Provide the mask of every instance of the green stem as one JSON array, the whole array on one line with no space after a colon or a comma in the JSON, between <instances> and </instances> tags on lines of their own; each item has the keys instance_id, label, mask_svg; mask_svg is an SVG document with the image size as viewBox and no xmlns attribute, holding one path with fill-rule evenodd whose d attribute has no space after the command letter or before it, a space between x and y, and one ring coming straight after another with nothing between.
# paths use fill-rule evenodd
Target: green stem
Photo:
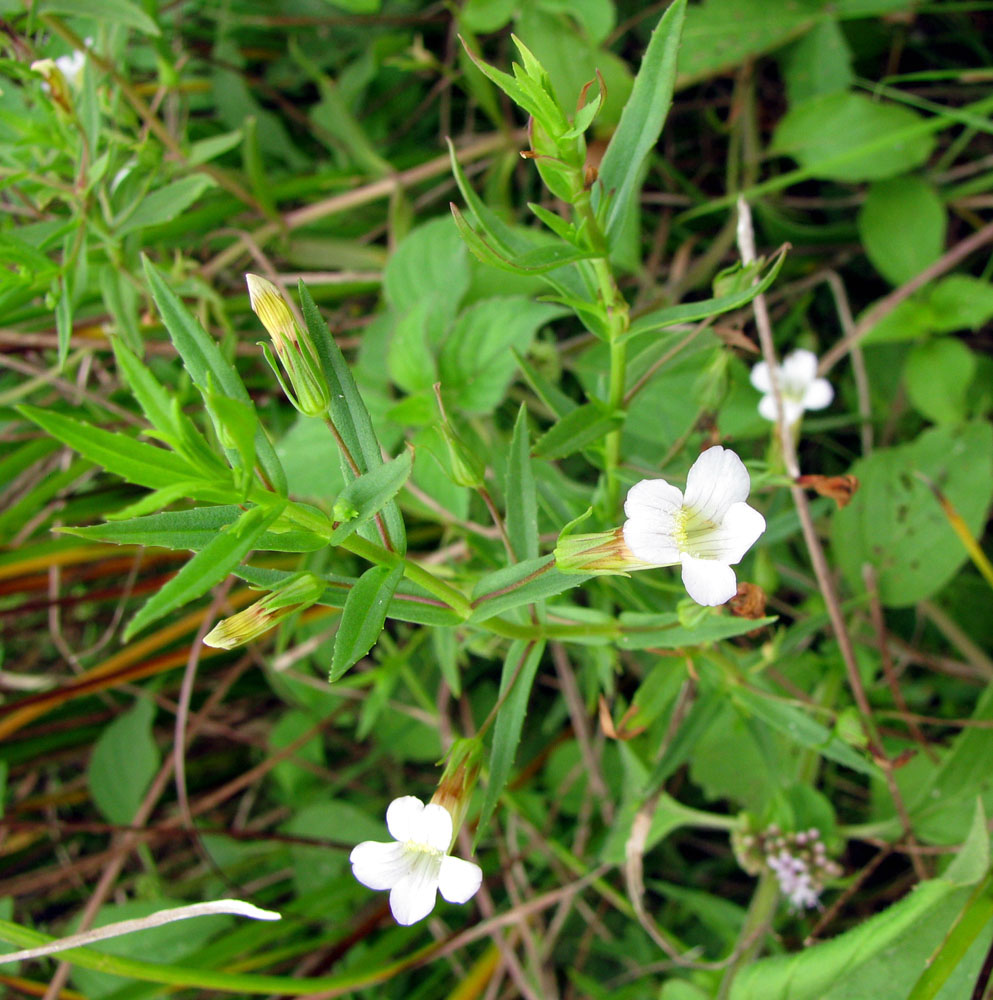
<instances>
[{"instance_id":1,"label":"green stem","mask_svg":"<svg viewBox=\"0 0 993 1000\"><path fill-rule=\"evenodd\" d=\"M772 920L779 897L777 878L770 872L766 871L761 875L744 923L740 937L740 949L734 957L722 980L716 1000L727 1000L735 978L739 971L750 964L761 946L767 929Z\"/></svg>"}]
</instances>

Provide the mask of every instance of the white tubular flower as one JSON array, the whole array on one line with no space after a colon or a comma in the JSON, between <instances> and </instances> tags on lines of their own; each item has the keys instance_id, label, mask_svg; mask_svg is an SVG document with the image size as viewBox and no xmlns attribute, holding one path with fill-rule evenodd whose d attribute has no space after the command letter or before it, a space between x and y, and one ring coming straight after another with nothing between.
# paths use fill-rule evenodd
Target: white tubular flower
<instances>
[{"instance_id":1,"label":"white tubular flower","mask_svg":"<svg viewBox=\"0 0 993 1000\"><path fill-rule=\"evenodd\" d=\"M782 399L786 425L791 426L797 423L805 410L813 410L825 408L832 402L834 391L827 379L816 377L817 357L810 350L798 349L786 356L777 370L777 382ZM752 368L750 378L752 385L763 394L758 406L761 416L770 421L777 422L778 412L772 386L769 365L763 360Z\"/></svg>"},{"instance_id":2,"label":"white tubular flower","mask_svg":"<svg viewBox=\"0 0 993 1000\"><path fill-rule=\"evenodd\" d=\"M685 494L664 480L644 480L634 485L628 493L624 508L627 519L623 527L623 538L632 555L644 563L660 566L681 564L683 582L690 597L699 604L711 606L723 604L736 594L737 584L732 565L737 564L766 528L764 517L744 502L750 492L750 477L740 458L732 451L716 446L703 452L688 472Z\"/></svg>"},{"instance_id":3,"label":"white tubular flower","mask_svg":"<svg viewBox=\"0 0 993 1000\"><path fill-rule=\"evenodd\" d=\"M415 796L405 796L392 801L386 813L387 827L395 843L367 841L356 846L350 854L353 876L364 885L375 890L390 890L390 909L400 925L410 925L426 917L434 908L438 890L449 903L466 903L480 888L483 871L475 864L449 855L453 832L453 820L447 809L437 804L425 805Z\"/></svg>"}]
</instances>

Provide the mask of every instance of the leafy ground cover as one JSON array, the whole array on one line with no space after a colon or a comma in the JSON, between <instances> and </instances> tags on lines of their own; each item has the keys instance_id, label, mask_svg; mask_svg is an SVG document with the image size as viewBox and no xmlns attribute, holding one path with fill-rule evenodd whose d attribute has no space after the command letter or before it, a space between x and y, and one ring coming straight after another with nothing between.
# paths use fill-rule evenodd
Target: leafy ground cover
<instances>
[{"instance_id":1,"label":"leafy ground cover","mask_svg":"<svg viewBox=\"0 0 993 1000\"><path fill-rule=\"evenodd\" d=\"M7 995L106 998L233 996L831 1000L986 997L993 965L989 827L993 715L988 521L993 492L991 5L888 0L508 2L122 0L6 2L0 111L0 622L1 941L30 954L0 963Z\"/></svg>"}]
</instances>

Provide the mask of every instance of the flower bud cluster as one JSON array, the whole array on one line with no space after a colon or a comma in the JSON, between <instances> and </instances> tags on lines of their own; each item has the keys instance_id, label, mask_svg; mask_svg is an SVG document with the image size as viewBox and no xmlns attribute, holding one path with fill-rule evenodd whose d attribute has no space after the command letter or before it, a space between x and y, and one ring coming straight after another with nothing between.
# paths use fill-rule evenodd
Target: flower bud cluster
<instances>
[{"instance_id":1,"label":"flower bud cluster","mask_svg":"<svg viewBox=\"0 0 993 1000\"><path fill-rule=\"evenodd\" d=\"M820 907L820 895L828 881L838 878L842 873L841 867L827 856L826 847L817 828L784 834L777 825L771 825L764 832L738 831L733 835L733 845L738 862L750 874L756 875L767 869L776 876L782 894L789 903L791 911Z\"/></svg>"}]
</instances>

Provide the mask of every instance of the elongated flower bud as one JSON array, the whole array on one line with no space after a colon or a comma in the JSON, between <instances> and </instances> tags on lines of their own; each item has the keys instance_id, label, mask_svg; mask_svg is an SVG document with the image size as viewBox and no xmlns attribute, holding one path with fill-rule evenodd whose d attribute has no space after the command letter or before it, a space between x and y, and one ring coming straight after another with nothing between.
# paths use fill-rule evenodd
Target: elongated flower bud
<instances>
[{"instance_id":1,"label":"elongated flower bud","mask_svg":"<svg viewBox=\"0 0 993 1000\"><path fill-rule=\"evenodd\" d=\"M481 767L483 747L479 738L458 739L448 753L444 770L437 789L431 799L431 804L439 805L445 808L451 816L453 824L452 839L453 844L464 819Z\"/></svg>"},{"instance_id":2,"label":"elongated flower bud","mask_svg":"<svg viewBox=\"0 0 993 1000\"><path fill-rule=\"evenodd\" d=\"M234 615L219 622L203 640L204 644L216 648L231 649L252 641L262 635L292 613L303 610L317 602L325 591L325 582L312 573L302 572L290 578L260 600Z\"/></svg>"},{"instance_id":3,"label":"elongated flower bud","mask_svg":"<svg viewBox=\"0 0 993 1000\"><path fill-rule=\"evenodd\" d=\"M317 353L308 333L301 329L294 318L279 288L269 280L254 274L245 274L252 308L270 335L274 351L285 374L285 379L266 344L263 351L288 399L301 412L310 416L324 416L330 401L329 391Z\"/></svg>"}]
</instances>

